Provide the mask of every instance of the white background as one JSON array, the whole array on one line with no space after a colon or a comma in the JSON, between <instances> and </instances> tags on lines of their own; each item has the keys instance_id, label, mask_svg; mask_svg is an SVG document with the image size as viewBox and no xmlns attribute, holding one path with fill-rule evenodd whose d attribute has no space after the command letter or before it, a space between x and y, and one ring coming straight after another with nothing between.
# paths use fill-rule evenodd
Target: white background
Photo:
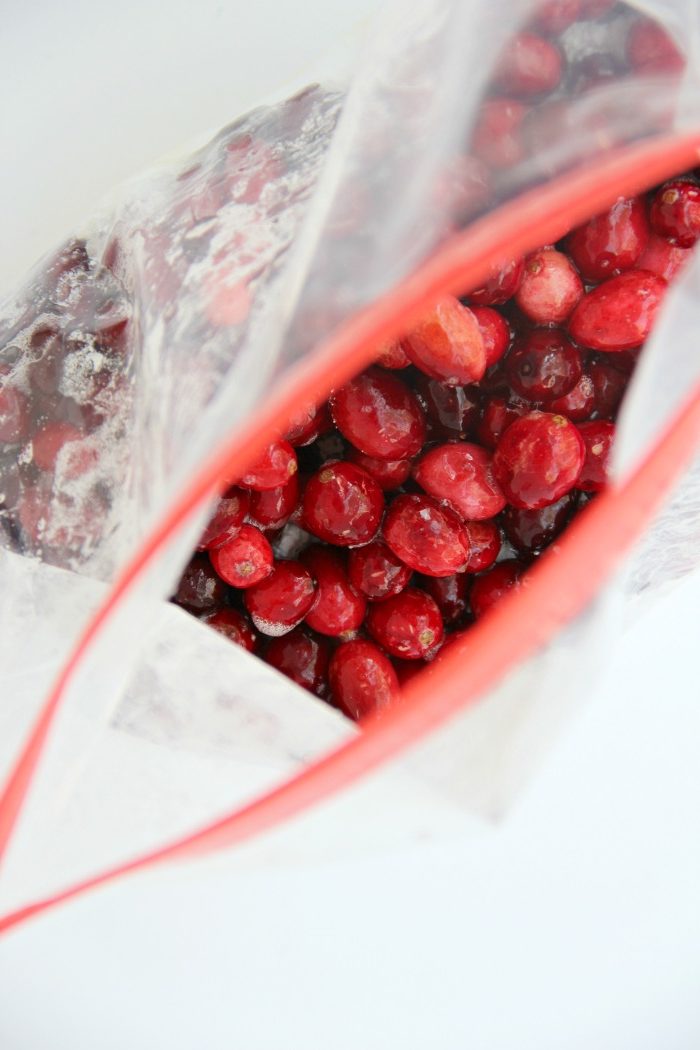
<instances>
[{"instance_id":1,"label":"white background","mask_svg":"<svg viewBox=\"0 0 700 1050\"><path fill-rule=\"evenodd\" d=\"M294 871L242 873L232 857L224 856L127 880L27 925L0 941L0 1046L5 1050L288 1050L426 1050L692 1050L700 1044L700 704L697 615L700 587L689 582L620 641L605 679L515 810L500 827L466 826L460 839ZM36 2L4 4L0 42L0 128L4 162L0 167L0 289L6 289L38 255L71 229L110 187L202 130L222 123L288 78L295 78L377 5L375 1L256 0L256 4L149 0Z\"/></svg>"}]
</instances>

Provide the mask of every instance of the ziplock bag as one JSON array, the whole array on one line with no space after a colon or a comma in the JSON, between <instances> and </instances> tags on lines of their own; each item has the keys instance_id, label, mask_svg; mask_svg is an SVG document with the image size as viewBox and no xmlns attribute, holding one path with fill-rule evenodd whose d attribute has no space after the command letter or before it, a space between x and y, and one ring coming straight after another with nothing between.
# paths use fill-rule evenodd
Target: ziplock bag
<instances>
[{"instance_id":1,"label":"ziplock bag","mask_svg":"<svg viewBox=\"0 0 700 1050\"><path fill-rule=\"evenodd\" d=\"M699 272L694 259L670 292L630 388L619 424L613 482L528 575L528 582L407 688L401 705L359 731L347 719L164 600L171 593L226 478L238 475L298 411L354 374L440 295L479 287L495 266L559 237L621 196L638 193L698 162L700 14L691 0L628 6L595 1L507 6L433 1L386 11L373 29L351 85L318 85L241 118L192 155L127 185L81 234L42 263L0 315L3 381L0 423L3 507L0 758L6 779L0 803L4 928L125 870L254 837L373 772L430 831L452 807L501 814L590 684L588 673L631 607L698 565L700 399L694 340ZM523 26L543 17L565 56L567 74L558 92L520 107L494 107L509 38ZM366 810L337 836L352 849L374 833ZM290 825L287 850L304 855Z\"/></svg>"}]
</instances>

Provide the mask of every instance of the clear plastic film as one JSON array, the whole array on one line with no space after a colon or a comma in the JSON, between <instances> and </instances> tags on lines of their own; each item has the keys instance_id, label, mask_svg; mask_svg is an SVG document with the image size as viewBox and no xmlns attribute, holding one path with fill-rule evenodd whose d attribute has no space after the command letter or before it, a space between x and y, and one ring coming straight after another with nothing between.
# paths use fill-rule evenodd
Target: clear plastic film
<instances>
[{"instance_id":1,"label":"clear plastic film","mask_svg":"<svg viewBox=\"0 0 700 1050\"><path fill-rule=\"evenodd\" d=\"M614 150L696 128L700 88L700 14L693 0L625 5L586 0L579 4L495 4L426 0L387 8L372 30L348 87L317 85L241 118L193 154L129 183L75 239L43 263L0 313L2 538L3 679L1 773L8 773L48 687L114 579L222 441L259 410L273 390L335 330L399 285L453 236L556 180L591 169ZM358 731L341 716L167 602L211 508L204 505L173 533L119 605L69 686L5 861L3 907L12 907L187 833L273 786ZM554 666L572 665L612 630L608 610L617 609L619 584L539 655L407 760L402 778L423 777L432 806L444 798L484 812L502 812L565 714L554 691ZM667 304L629 393L621 424L620 476L659 438L700 373L685 305L697 286L697 260ZM512 103L508 50L510 37L533 20L556 40L566 74L549 96ZM695 509L700 502L679 497L687 512L675 547L679 574L696 568ZM657 551L640 546L631 580L645 577ZM655 373L675 377L660 400ZM386 798L400 799L391 771ZM352 835L362 840L362 823L353 822ZM566 6L579 13L566 27Z\"/></svg>"}]
</instances>

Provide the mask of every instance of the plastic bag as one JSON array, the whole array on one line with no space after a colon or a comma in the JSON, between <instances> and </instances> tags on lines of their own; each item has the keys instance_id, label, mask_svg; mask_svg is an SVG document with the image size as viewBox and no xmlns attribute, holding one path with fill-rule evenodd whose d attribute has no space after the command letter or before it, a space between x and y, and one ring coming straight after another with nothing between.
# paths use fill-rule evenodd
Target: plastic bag
<instances>
[{"instance_id":1,"label":"plastic bag","mask_svg":"<svg viewBox=\"0 0 700 1050\"><path fill-rule=\"evenodd\" d=\"M467 647L410 687L400 710L363 731L165 602L207 518L218 482L242 468L294 411L362 367L377 347L440 293L476 287L494 264L550 241L613 201L693 165L699 146L699 12L692 0L629 6L589 1L561 38L570 68L565 89L496 126L484 98L503 47L537 5L510 5L507 18L494 5L428 1L388 10L374 27L350 88L312 86L286 102L249 113L191 156L128 185L77 239L41 266L1 313L3 480L1 768L8 773L0 808L0 849L8 843L0 885L8 926L79 887L157 859L239 841L274 826L380 765L388 794L411 799L422 831L455 804L501 813L579 698L572 687L564 703L557 682L583 680L578 668L616 631L623 599L697 567L697 475L689 465L700 431L693 389L699 378L691 333L700 273L696 259L670 295L622 414L615 486L567 534L555 558L543 560L528 587L470 634ZM341 838L352 848L373 830L356 820ZM504 660L502 636L516 639Z\"/></svg>"}]
</instances>

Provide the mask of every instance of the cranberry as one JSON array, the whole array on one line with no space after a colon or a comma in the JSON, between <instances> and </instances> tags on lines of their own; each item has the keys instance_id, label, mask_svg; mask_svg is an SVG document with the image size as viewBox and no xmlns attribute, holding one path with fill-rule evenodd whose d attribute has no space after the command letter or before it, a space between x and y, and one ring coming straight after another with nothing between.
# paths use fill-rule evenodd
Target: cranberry
<instances>
[{"instance_id":1,"label":"cranberry","mask_svg":"<svg viewBox=\"0 0 700 1050\"><path fill-rule=\"evenodd\" d=\"M244 615L234 608L225 607L215 612L206 614L202 617L203 621L219 633L250 652L254 652L258 643L258 635Z\"/></svg>"},{"instance_id":2,"label":"cranberry","mask_svg":"<svg viewBox=\"0 0 700 1050\"><path fill-rule=\"evenodd\" d=\"M247 492L233 487L228 490L220 500L213 515L200 538L198 549L203 550L213 549L225 543L237 535L245 519L249 504L249 496Z\"/></svg>"},{"instance_id":3,"label":"cranberry","mask_svg":"<svg viewBox=\"0 0 700 1050\"><path fill-rule=\"evenodd\" d=\"M215 572L208 558L204 555L199 554L192 558L181 578L176 592L173 599L176 603L198 611L210 609L222 603L226 593L226 588L223 582Z\"/></svg>"},{"instance_id":4,"label":"cranberry","mask_svg":"<svg viewBox=\"0 0 700 1050\"><path fill-rule=\"evenodd\" d=\"M527 413L531 410L531 405L513 398L503 397L494 397L485 405L480 423L477 429L477 438L486 448L495 449L503 433L514 421Z\"/></svg>"},{"instance_id":5,"label":"cranberry","mask_svg":"<svg viewBox=\"0 0 700 1050\"><path fill-rule=\"evenodd\" d=\"M30 419L28 402L24 394L6 380L0 389L0 441L7 443L17 443L25 440L28 434Z\"/></svg>"},{"instance_id":6,"label":"cranberry","mask_svg":"<svg viewBox=\"0 0 700 1050\"><path fill-rule=\"evenodd\" d=\"M584 440L586 452L584 466L577 484L579 489L589 492L596 492L602 490L608 482L609 461L615 434L615 425L611 422L600 420L581 424L578 429Z\"/></svg>"},{"instance_id":7,"label":"cranberry","mask_svg":"<svg viewBox=\"0 0 700 1050\"><path fill-rule=\"evenodd\" d=\"M440 445L426 452L414 467L413 476L423 490L438 500L445 501L464 518L470 520L482 520L491 518L501 511L505 505L505 498L493 475L490 453L478 445L460 442Z\"/></svg>"},{"instance_id":8,"label":"cranberry","mask_svg":"<svg viewBox=\"0 0 700 1050\"><path fill-rule=\"evenodd\" d=\"M404 660L393 658L392 663L402 689L406 687L412 680L424 670L427 665L425 661L411 660Z\"/></svg>"},{"instance_id":9,"label":"cranberry","mask_svg":"<svg viewBox=\"0 0 700 1050\"><path fill-rule=\"evenodd\" d=\"M494 270L483 285L469 293L469 299L470 303L483 306L489 306L503 304L517 293L523 276L524 264L522 259L505 262Z\"/></svg>"},{"instance_id":10,"label":"cranberry","mask_svg":"<svg viewBox=\"0 0 700 1050\"><path fill-rule=\"evenodd\" d=\"M567 494L552 504L533 510L508 507L504 512L501 520L505 534L514 547L523 554L534 555L549 545L563 529L569 520L574 509L574 503L572 494Z\"/></svg>"},{"instance_id":11,"label":"cranberry","mask_svg":"<svg viewBox=\"0 0 700 1050\"><path fill-rule=\"evenodd\" d=\"M473 306L472 312L477 321L482 337L486 354L487 367L494 365L504 356L509 346L511 338L510 326L504 317L496 310L487 306Z\"/></svg>"},{"instance_id":12,"label":"cranberry","mask_svg":"<svg viewBox=\"0 0 700 1050\"><path fill-rule=\"evenodd\" d=\"M510 592L519 588L524 568L521 563L515 560L509 560L498 563L487 573L474 579L470 595L470 602L473 615L477 619L481 618L484 614Z\"/></svg>"},{"instance_id":13,"label":"cranberry","mask_svg":"<svg viewBox=\"0 0 700 1050\"><path fill-rule=\"evenodd\" d=\"M265 661L299 685L319 696L325 695L327 686L328 669L330 654L330 646L326 639L319 637L303 627L299 627L280 637L270 639L265 650Z\"/></svg>"},{"instance_id":14,"label":"cranberry","mask_svg":"<svg viewBox=\"0 0 700 1050\"><path fill-rule=\"evenodd\" d=\"M515 298L517 305L528 318L538 324L558 324L566 321L583 295L583 284L577 272L566 255L548 247L533 253L526 259L521 283Z\"/></svg>"},{"instance_id":15,"label":"cranberry","mask_svg":"<svg viewBox=\"0 0 700 1050\"><path fill-rule=\"evenodd\" d=\"M312 406L295 415L291 421L285 437L286 441L294 447L304 447L314 442L318 437L332 429L332 423L327 404L318 407Z\"/></svg>"},{"instance_id":16,"label":"cranberry","mask_svg":"<svg viewBox=\"0 0 700 1050\"><path fill-rule=\"evenodd\" d=\"M415 588L407 588L399 594L379 603L372 604L368 611L366 625L369 633L390 655L405 659L422 659L432 654L441 644L444 634L444 627L438 606L429 594Z\"/></svg>"},{"instance_id":17,"label":"cranberry","mask_svg":"<svg viewBox=\"0 0 700 1050\"><path fill-rule=\"evenodd\" d=\"M542 37L530 32L524 31L513 36L503 50L498 62L495 74L495 83L498 89L515 97L528 99L551 92L559 85L562 73L562 55L556 46Z\"/></svg>"},{"instance_id":18,"label":"cranberry","mask_svg":"<svg viewBox=\"0 0 700 1050\"><path fill-rule=\"evenodd\" d=\"M447 577L438 578L434 577L422 577L420 581L420 587L432 597L440 612L445 626L454 626L466 613L468 605L469 578L464 572Z\"/></svg>"},{"instance_id":19,"label":"cranberry","mask_svg":"<svg viewBox=\"0 0 700 1050\"><path fill-rule=\"evenodd\" d=\"M299 476L298 472L291 475L286 483L276 488L251 492L249 514L252 521L263 529L280 529L287 523L298 504L299 498Z\"/></svg>"},{"instance_id":20,"label":"cranberry","mask_svg":"<svg viewBox=\"0 0 700 1050\"><path fill-rule=\"evenodd\" d=\"M348 575L350 583L356 591L372 601L381 601L397 594L405 588L411 578L412 570L399 559L383 541L379 540L349 552Z\"/></svg>"},{"instance_id":21,"label":"cranberry","mask_svg":"<svg viewBox=\"0 0 700 1050\"><path fill-rule=\"evenodd\" d=\"M313 607L317 599L316 587L312 578L307 569L299 561L289 560L276 562L271 573L258 583L247 589L244 594L244 602L256 628L264 634L277 637L287 633L300 623Z\"/></svg>"},{"instance_id":22,"label":"cranberry","mask_svg":"<svg viewBox=\"0 0 700 1050\"><path fill-rule=\"evenodd\" d=\"M401 487L410 475L413 462L409 459L388 460L384 459L378 459L368 456L356 449L350 448L348 452L348 460L364 469L379 485L385 491L390 491Z\"/></svg>"},{"instance_id":23,"label":"cranberry","mask_svg":"<svg viewBox=\"0 0 700 1050\"><path fill-rule=\"evenodd\" d=\"M453 297L445 297L412 328L402 340L402 345L412 362L424 373L451 386L456 386L475 382L483 376L486 366L486 354L479 326L471 310Z\"/></svg>"},{"instance_id":24,"label":"cranberry","mask_svg":"<svg viewBox=\"0 0 700 1050\"><path fill-rule=\"evenodd\" d=\"M611 419L615 417L627 385L627 379L624 374L606 362L600 361L592 361L588 366L588 371L594 387L595 399L594 413L598 418Z\"/></svg>"},{"instance_id":25,"label":"cranberry","mask_svg":"<svg viewBox=\"0 0 700 1050\"><path fill-rule=\"evenodd\" d=\"M507 499L513 506L523 509L536 509L556 501L575 486L581 472L585 456L584 443L575 425L563 416L536 410L515 421L503 434L494 455L493 469Z\"/></svg>"},{"instance_id":26,"label":"cranberry","mask_svg":"<svg viewBox=\"0 0 700 1050\"><path fill-rule=\"evenodd\" d=\"M558 35L578 20L581 10L581 0L548 0L540 4L535 15L535 21L540 31L553 35Z\"/></svg>"},{"instance_id":27,"label":"cranberry","mask_svg":"<svg viewBox=\"0 0 700 1050\"><path fill-rule=\"evenodd\" d=\"M245 524L234 537L215 549L209 552L210 559L217 573L227 584L238 588L248 588L260 582L272 572L273 560L273 553L269 542L260 530L254 526Z\"/></svg>"},{"instance_id":28,"label":"cranberry","mask_svg":"<svg viewBox=\"0 0 700 1050\"><path fill-rule=\"evenodd\" d=\"M329 669L329 680L333 700L344 713L356 720L389 708L396 700L399 694L399 682L391 662L373 642L358 639L349 641L338 647L331 659Z\"/></svg>"},{"instance_id":29,"label":"cranberry","mask_svg":"<svg viewBox=\"0 0 700 1050\"><path fill-rule=\"evenodd\" d=\"M377 356L376 363L384 368L395 370L400 370L410 366L410 360L401 346L400 340L395 342L383 345Z\"/></svg>"},{"instance_id":30,"label":"cranberry","mask_svg":"<svg viewBox=\"0 0 700 1050\"><path fill-rule=\"evenodd\" d=\"M416 393L426 415L432 437L463 438L469 435L479 420L481 403L476 387L448 386L421 373L417 373L415 380Z\"/></svg>"},{"instance_id":31,"label":"cranberry","mask_svg":"<svg viewBox=\"0 0 700 1050\"><path fill-rule=\"evenodd\" d=\"M32 451L33 461L41 471L59 471L65 478L75 479L95 468L98 461L98 449L80 430L69 423L58 421L48 423L37 432L32 439Z\"/></svg>"},{"instance_id":32,"label":"cranberry","mask_svg":"<svg viewBox=\"0 0 700 1050\"><path fill-rule=\"evenodd\" d=\"M272 442L248 469L238 483L245 488L261 491L277 488L287 482L290 476L297 472L297 459L293 448L289 442L281 440Z\"/></svg>"},{"instance_id":33,"label":"cranberry","mask_svg":"<svg viewBox=\"0 0 700 1050\"><path fill-rule=\"evenodd\" d=\"M588 419L595 407L595 388L592 378L588 373L584 373L574 387L565 395L550 402L548 407L552 411L565 416L575 422Z\"/></svg>"},{"instance_id":34,"label":"cranberry","mask_svg":"<svg viewBox=\"0 0 700 1050\"><path fill-rule=\"evenodd\" d=\"M581 378L582 370L581 354L560 329L535 329L517 342L507 360L506 369L512 388L516 393L533 401L547 401L561 397L571 391Z\"/></svg>"},{"instance_id":35,"label":"cranberry","mask_svg":"<svg viewBox=\"0 0 700 1050\"><path fill-rule=\"evenodd\" d=\"M628 61L633 71L640 73L662 73L669 74L681 72L685 65L685 58L669 34L654 21L644 19L636 22L631 26L626 43L626 50Z\"/></svg>"},{"instance_id":36,"label":"cranberry","mask_svg":"<svg viewBox=\"0 0 700 1050\"><path fill-rule=\"evenodd\" d=\"M477 157L492 168L498 170L506 169L514 166L524 158L524 149L520 133L523 121L528 112L528 107L518 100L509 98L488 99L482 106L476 122L473 138L473 149Z\"/></svg>"},{"instance_id":37,"label":"cranberry","mask_svg":"<svg viewBox=\"0 0 700 1050\"><path fill-rule=\"evenodd\" d=\"M335 550L317 545L305 549L300 559L316 581L318 589L318 598L312 610L307 614L306 624L321 634L332 636L342 636L357 630L363 622L366 609L366 599L357 593L351 586L343 559Z\"/></svg>"},{"instance_id":38,"label":"cranberry","mask_svg":"<svg viewBox=\"0 0 700 1050\"><path fill-rule=\"evenodd\" d=\"M471 521L465 523L470 542L470 556L465 571L471 574L480 573L491 567L498 557L501 549L501 535L498 527L494 521Z\"/></svg>"},{"instance_id":39,"label":"cranberry","mask_svg":"<svg viewBox=\"0 0 700 1050\"><path fill-rule=\"evenodd\" d=\"M425 439L425 422L422 410L415 396L399 378L392 374L375 367L371 367L341 388L335 391L330 400L331 413L338 429L349 442L367 455L375 458L393 460L411 458L420 450Z\"/></svg>"},{"instance_id":40,"label":"cranberry","mask_svg":"<svg viewBox=\"0 0 700 1050\"><path fill-rule=\"evenodd\" d=\"M350 462L337 462L327 464L308 480L303 497L303 520L309 531L324 541L341 546L353 546L366 543L373 539L379 528L384 507L382 491L377 482L365 471Z\"/></svg>"},{"instance_id":41,"label":"cranberry","mask_svg":"<svg viewBox=\"0 0 700 1050\"><path fill-rule=\"evenodd\" d=\"M388 510L384 525L384 537L389 547L398 558L413 569L429 576L447 576L464 570L468 562L470 550L468 534L464 525L455 513L429 497L416 494L407 494L398 497Z\"/></svg>"},{"instance_id":42,"label":"cranberry","mask_svg":"<svg viewBox=\"0 0 700 1050\"><path fill-rule=\"evenodd\" d=\"M686 179L677 179L668 182L655 193L652 202L650 216L652 227L658 235L667 239L673 244L683 248L691 248L700 236L700 186Z\"/></svg>"},{"instance_id":43,"label":"cranberry","mask_svg":"<svg viewBox=\"0 0 700 1050\"><path fill-rule=\"evenodd\" d=\"M574 340L584 346L609 352L633 348L641 345L650 333L668 284L657 275L641 270L631 270L606 281L586 294L576 308L569 322L569 330Z\"/></svg>"},{"instance_id":44,"label":"cranberry","mask_svg":"<svg viewBox=\"0 0 700 1050\"><path fill-rule=\"evenodd\" d=\"M628 270L635 266L648 241L649 231L645 201L640 197L630 198L620 198L606 211L598 215L573 231L566 240L566 248L581 273L588 281L599 282Z\"/></svg>"},{"instance_id":45,"label":"cranberry","mask_svg":"<svg viewBox=\"0 0 700 1050\"><path fill-rule=\"evenodd\" d=\"M658 236L652 232L645 248L639 258L638 263L639 268L655 273L669 282L675 277L690 259L692 254L691 250L682 248L672 244L664 238Z\"/></svg>"}]
</instances>

